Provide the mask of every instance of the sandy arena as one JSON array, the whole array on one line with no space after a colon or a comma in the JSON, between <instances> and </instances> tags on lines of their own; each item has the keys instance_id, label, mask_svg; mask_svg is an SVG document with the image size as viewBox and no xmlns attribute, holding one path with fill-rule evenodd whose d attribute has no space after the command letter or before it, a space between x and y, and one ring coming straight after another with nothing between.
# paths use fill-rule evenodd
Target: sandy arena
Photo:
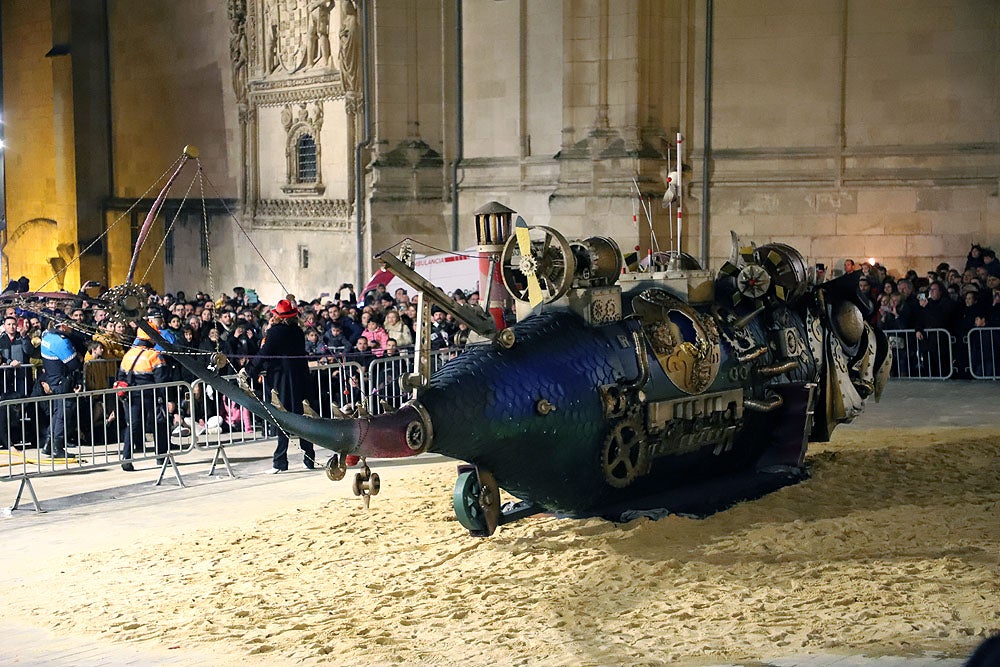
<instances>
[{"instance_id":1,"label":"sandy arena","mask_svg":"<svg viewBox=\"0 0 1000 667\"><path fill-rule=\"evenodd\" d=\"M890 385L886 400L852 426L837 429L833 443L810 447L811 480L701 520L678 517L625 524L536 517L502 528L490 539L469 538L451 510L454 461L380 467L382 491L367 512L351 494L349 481L332 484L320 473L297 472L275 477L259 475L267 461L237 461L243 480L212 480L186 489L147 486L155 472L140 473L143 493L82 501L44 515L22 510L0 523L10 538L3 558L4 630L24 625L170 655L170 651L200 652L217 665L364 664L633 665L746 663L772 656L815 654L964 658L987 636L1000 631L1000 436L986 418L938 418L921 410L925 390L960 390L950 400L996 405L996 384ZM204 465L182 469L185 476L204 475ZM35 485L41 497L52 488L41 479ZM17 486L3 485L7 505Z\"/></svg>"}]
</instances>

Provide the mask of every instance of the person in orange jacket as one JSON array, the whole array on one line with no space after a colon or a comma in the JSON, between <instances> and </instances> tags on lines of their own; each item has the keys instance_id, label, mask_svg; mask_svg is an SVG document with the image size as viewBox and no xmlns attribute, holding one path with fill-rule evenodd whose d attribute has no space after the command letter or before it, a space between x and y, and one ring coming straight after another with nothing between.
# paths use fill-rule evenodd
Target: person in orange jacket
<instances>
[{"instance_id":1,"label":"person in orange jacket","mask_svg":"<svg viewBox=\"0 0 1000 667\"><path fill-rule=\"evenodd\" d=\"M166 391L161 388L138 391L126 391L123 400L126 406L127 424L121 455L123 471L133 471L134 467L131 461L134 452L144 453L146 426L152 427L158 464L162 464L169 445L169 424ZM131 349L126 352L119 369L117 379L131 387L139 387L165 383L169 380L169 371L166 361L146 332L140 329Z\"/></svg>"}]
</instances>

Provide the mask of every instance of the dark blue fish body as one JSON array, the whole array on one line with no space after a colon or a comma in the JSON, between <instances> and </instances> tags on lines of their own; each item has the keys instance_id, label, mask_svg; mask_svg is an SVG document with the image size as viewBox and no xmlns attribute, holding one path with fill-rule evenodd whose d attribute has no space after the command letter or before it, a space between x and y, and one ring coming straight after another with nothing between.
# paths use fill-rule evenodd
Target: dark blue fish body
<instances>
[{"instance_id":1,"label":"dark blue fish body","mask_svg":"<svg viewBox=\"0 0 1000 667\"><path fill-rule=\"evenodd\" d=\"M431 416L435 428L431 451L480 465L493 473L501 487L521 498L528 498L545 508L568 511L587 506L603 484L599 461L599 446L609 430L598 387L634 381L640 373L632 334L638 327L636 322L621 322L602 327L590 327L579 316L569 312L551 312L529 318L515 326L517 342L510 350L491 344L474 345L439 369L418 399ZM543 416L537 407L544 400L555 408Z\"/></svg>"}]
</instances>

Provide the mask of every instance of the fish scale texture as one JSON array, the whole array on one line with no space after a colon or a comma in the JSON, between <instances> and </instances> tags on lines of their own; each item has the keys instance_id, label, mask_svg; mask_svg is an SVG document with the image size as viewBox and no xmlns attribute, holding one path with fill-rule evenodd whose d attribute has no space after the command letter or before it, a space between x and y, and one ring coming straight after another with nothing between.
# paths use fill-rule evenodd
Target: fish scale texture
<instances>
[{"instance_id":1,"label":"fish scale texture","mask_svg":"<svg viewBox=\"0 0 1000 667\"><path fill-rule=\"evenodd\" d=\"M435 434L431 451L476 464L493 473L501 487L522 498L530 488L531 499L551 509L578 509L594 502L594 490L604 486L600 462L600 448L608 432L598 387L621 380L633 351L617 342L616 334L626 332L624 326L592 328L571 312L541 313L515 326L516 342L510 350L489 344L473 346L433 375L420 400L430 414ZM542 398L556 408L544 416L536 408Z\"/></svg>"}]
</instances>

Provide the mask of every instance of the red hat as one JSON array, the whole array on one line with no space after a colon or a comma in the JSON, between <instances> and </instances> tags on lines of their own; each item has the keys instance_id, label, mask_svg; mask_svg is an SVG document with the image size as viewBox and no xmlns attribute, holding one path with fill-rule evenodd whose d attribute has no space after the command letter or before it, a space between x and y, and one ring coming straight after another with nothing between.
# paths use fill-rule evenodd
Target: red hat
<instances>
[{"instance_id":1,"label":"red hat","mask_svg":"<svg viewBox=\"0 0 1000 667\"><path fill-rule=\"evenodd\" d=\"M271 310L271 313L277 317L282 319L286 319L296 317L299 315L299 311L297 307L290 303L288 300L282 299L277 303L276 307Z\"/></svg>"}]
</instances>

